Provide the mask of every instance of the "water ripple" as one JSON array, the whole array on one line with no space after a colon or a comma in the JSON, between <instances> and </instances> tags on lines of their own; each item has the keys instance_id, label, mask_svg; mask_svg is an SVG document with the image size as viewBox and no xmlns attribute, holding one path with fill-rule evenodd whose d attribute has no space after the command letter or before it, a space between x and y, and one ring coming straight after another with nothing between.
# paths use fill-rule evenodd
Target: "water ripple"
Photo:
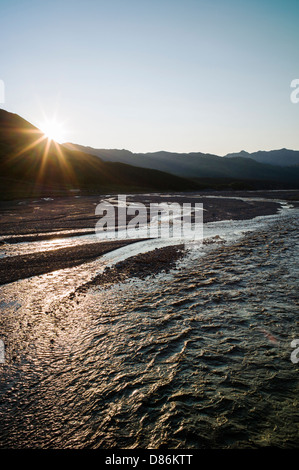
<instances>
[{"instance_id":1,"label":"water ripple","mask_svg":"<svg viewBox=\"0 0 299 470\"><path fill-rule=\"evenodd\" d=\"M136 448L219 448L275 446L293 448L299 445L298 380L298 366L290 361L290 341L298 336L298 304L297 283L298 265L297 244L298 219L294 211L255 229L248 235L239 235L223 244L208 244L204 251L190 252L171 273L142 280L131 280L107 288L95 287L82 294L75 289L104 267L103 261L2 286L1 334L5 340L7 362L1 366L0 421L1 447L60 448Z\"/></svg>"}]
</instances>

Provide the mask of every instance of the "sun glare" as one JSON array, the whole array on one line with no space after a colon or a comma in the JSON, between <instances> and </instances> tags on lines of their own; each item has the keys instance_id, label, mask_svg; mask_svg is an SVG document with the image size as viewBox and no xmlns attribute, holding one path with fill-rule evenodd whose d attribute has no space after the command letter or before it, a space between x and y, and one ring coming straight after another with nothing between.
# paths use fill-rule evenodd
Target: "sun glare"
<instances>
[{"instance_id":1,"label":"sun glare","mask_svg":"<svg viewBox=\"0 0 299 470\"><path fill-rule=\"evenodd\" d=\"M52 120L46 120L45 122L41 123L39 127L44 134L48 140L52 141L52 140L58 143L62 143L64 139L65 130L63 124L54 119Z\"/></svg>"}]
</instances>

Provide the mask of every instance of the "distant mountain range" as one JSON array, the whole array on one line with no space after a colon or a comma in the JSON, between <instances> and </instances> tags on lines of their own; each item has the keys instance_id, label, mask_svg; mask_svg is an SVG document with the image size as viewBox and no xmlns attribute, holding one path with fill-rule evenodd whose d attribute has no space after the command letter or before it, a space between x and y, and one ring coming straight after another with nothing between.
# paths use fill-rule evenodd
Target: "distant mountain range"
<instances>
[{"instance_id":1,"label":"distant mountain range","mask_svg":"<svg viewBox=\"0 0 299 470\"><path fill-rule=\"evenodd\" d=\"M87 193L99 193L132 191L178 191L193 190L199 188L197 183L181 177L156 170L136 167L122 163L103 161L102 159L85 152L69 150L53 141L49 142L40 130L19 116L0 109L0 199L18 198L42 195L64 195L75 189Z\"/></svg>"},{"instance_id":2,"label":"distant mountain range","mask_svg":"<svg viewBox=\"0 0 299 470\"><path fill-rule=\"evenodd\" d=\"M262 189L299 188L299 177L298 152L284 149L270 152L257 152L251 155L243 151L238 154L230 154L225 157L201 153L183 153L160 152L141 154L135 154L126 150L118 150L96 149L68 143L62 145L48 140L40 130L18 115L0 109L0 199L74 194L74 190L87 194L104 193L170 191L191 191L203 189Z\"/></svg>"},{"instance_id":3,"label":"distant mountain range","mask_svg":"<svg viewBox=\"0 0 299 470\"><path fill-rule=\"evenodd\" d=\"M285 167L286 166L299 166L299 151L290 150L284 148L284 149L268 151L260 151L252 153L249 153L244 150L238 153L231 153L226 155L227 158L241 157L242 158L250 158L258 162L263 163Z\"/></svg>"},{"instance_id":4,"label":"distant mountain range","mask_svg":"<svg viewBox=\"0 0 299 470\"><path fill-rule=\"evenodd\" d=\"M243 151L238 154L229 154L224 157L211 154L197 153L173 153L164 151L152 153L135 153L125 150L118 150L96 149L68 143L64 144L64 147L70 150L79 150L101 158L104 161L120 162L144 168L150 168L166 172L195 180L208 178L256 181L283 183L298 186L299 182L299 151L287 150L288 149L275 150L268 152L258 152L250 154Z\"/></svg>"}]
</instances>

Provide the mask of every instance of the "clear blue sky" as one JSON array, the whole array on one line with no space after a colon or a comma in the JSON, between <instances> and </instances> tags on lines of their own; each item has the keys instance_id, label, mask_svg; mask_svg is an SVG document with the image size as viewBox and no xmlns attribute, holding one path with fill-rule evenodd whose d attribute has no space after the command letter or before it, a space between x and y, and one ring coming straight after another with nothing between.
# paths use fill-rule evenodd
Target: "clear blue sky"
<instances>
[{"instance_id":1,"label":"clear blue sky","mask_svg":"<svg viewBox=\"0 0 299 470\"><path fill-rule=\"evenodd\" d=\"M132 151L146 152L164 150L181 152L202 151L220 155L244 149L248 151L267 150L285 147L299 150L299 104L290 103L291 80L299 77L299 0L249 0L215 0L211 1L191 0L54 0L50 1L0 0L0 78L5 82L5 102L1 107L18 114L37 125L44 120L44 115L51 119L55 112L57 121L65 123L63 140L100 148L125 148Z\"/></svg>"}]
</instances>

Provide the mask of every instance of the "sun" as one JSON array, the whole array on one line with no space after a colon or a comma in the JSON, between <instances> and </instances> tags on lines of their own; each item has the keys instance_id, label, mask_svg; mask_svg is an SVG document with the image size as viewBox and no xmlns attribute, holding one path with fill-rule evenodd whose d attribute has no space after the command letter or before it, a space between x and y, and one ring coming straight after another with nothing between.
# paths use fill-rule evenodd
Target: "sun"
<instances>
[{"instance_id":1,"label":"sun","mask_svg":"<svg viewBox=\"0 0 299 470\"><path fill-rule=\"evenodd\" d=\"M44 133L45 137L50 141L54 141L58 143L62 143L64 140L65 131L64 124L60 122L59 122L54 118L51 120L47 119L39 125L40 130Z\"/></svg>"}]
</instances>

